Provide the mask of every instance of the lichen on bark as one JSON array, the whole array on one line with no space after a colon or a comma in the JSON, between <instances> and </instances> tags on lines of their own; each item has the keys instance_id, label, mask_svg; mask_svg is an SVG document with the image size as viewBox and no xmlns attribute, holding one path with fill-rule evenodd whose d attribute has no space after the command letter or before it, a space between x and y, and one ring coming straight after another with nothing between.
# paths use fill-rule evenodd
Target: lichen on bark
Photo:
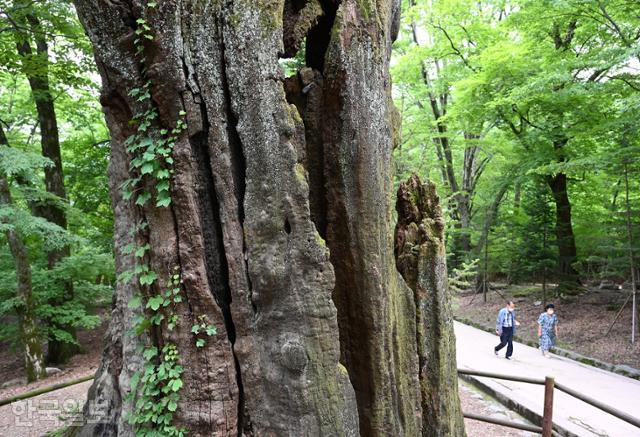
<instances>
[{"instance_id":1,"label":"lichen on bark","mask_svg":"<svg viewBox=\"0 0 640 437\"><path fill-rule=\"evenodd\" d=\"M419 361L419 376L423 416L422 425L422 436L456 436L465 435L457 387L457 371L455 363L455 338L452 322L452 314L447 276L444 230L444 222L435 185L430 182L422 184L418 176L414 175L398 187L396 206L398 217L395 233L395 254L399 271L413 292L416 310L416 336Z\"/></svg>"}]
</instances>

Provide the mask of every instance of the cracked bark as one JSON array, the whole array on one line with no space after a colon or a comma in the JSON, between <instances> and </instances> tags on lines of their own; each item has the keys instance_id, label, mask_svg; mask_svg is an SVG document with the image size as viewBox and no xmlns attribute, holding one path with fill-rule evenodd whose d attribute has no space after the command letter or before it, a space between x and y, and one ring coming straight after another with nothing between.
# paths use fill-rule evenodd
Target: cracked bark
<instances>
[{"instance_id":1,"label":"cracked bark","mask_svg":"<svg viewBox=\"0 0 640 437\"><path fill-rule=\"evenodd\" d=\"M418 176L414 175L398 188L396 208L399 217L395 232L395 254L399 271L413 292L416 309L416 335L419 364L419 375L423 424L422 436L440 436L465 435L457 388L457 370L454 361L448 358L455 355L455 339L452 323L452 313L447 278L444 232L444 222L435 185L431 183L422 184Z\"/></svg>"},{"instance_id":2,"label":"cracked bark","mask_svg":"<svg viewBox=\"0 0 640 437\"><path fill-rule=\"evenodd\" d=\"M103 362L89 396L109 404L107 424L86 424L78 431L82 435L131 435L133 431L123 418L132 407L126 398L131 374L141 366L134 352L136 343L169 340L177 344L185 370L175 423L188 429L190 435L406 435L420 435L424 415L419 395L415 297L396 269L392 242L391 191L392 110L388 67L391 45L398 27L399 1L282 0L278 1L162 1L144 14L155 38L145 43L146 78L134 56L133 27L145 8L142 1L76 1L79 16L93 44L103 86L101 99L112 136L110 180L116 219L115 245L118 250L130 242L129 229L143 218L149 222L150 263L164 284L175 265L180 267L186 300L179 314L181 322L175 334L160 328L153 340L126 336L135 314L125 306L134 290L123 283L117 288ZM160 112L156 129L173 127L184 109L188 128L175 144L170 208L138 208L122 198L118 188L129 176L125 139L134 132L128 121L147 107L128 96L128 91L151 80L152 105ZM306 35L306 69L285 80L277 59L298 49ZM192 319L205 313L219 333L202 348L196 348L189 330ZM123 272L134 260L118 251L117 269Z\"/></svg>"}]
</instances>

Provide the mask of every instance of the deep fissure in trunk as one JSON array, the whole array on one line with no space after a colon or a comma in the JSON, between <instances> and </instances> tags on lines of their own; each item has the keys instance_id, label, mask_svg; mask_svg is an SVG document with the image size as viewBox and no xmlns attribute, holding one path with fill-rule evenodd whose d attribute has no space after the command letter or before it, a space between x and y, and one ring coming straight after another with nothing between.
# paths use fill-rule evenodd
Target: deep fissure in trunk
<instances>
[{"instance_id":1,"label":"deep fissure in trunk","mask_svg":"<svg viewBox=\"0 0 640 437\"><path fill-rule=\"evenodd\" d=\"M170 340L177 345L184 368L180 403L173 420L194 435L430 435L423 425L416 340L416 308L413 294L396 269L392 242L391 193L392 114L388 65L399 5L396 1L292 1L182 2L158 2L157 8L145 10L145 20L154 31L154 40L145 44L146 77L142 76L131 47L123 43L131 32L129 23L144 11L136 4L95 2L76 2L81 19L92 41L103 82L103 104L112 136L110 179L116 212L116 248L128 243L124 231L136 215L135 208L116 191L127 175L128 158L123 143L131 131L127 118L143 109L126 92L149 79L161 126L171 128L184 110L188 129L173 146L172 204L166 209L146 205L142 212L149 220L150 263L163 282L174 265L179 265L186 301L178 313L181 323L173 333L160 326L158 341ZM84 425L81 435L126 435L132 431L122 418L132 405L124 397L130 376L141 364L131 354L132 346L146 339L124 339L123 328L110 327L105 356L89 398L106 399L114 426ZM306 37L307 68L285 80L277 58L294 53ZM135 312L125 308L134 287L120 283L116 292L114 321L129 327ZM193 319L205 314L219 332L198 349L188 328ZM119 254L118 272L133 260ZM124 364L111 365L120 352Z\"/></svg>"},{"instance_id":2,"label":"deep fissure in trunk","mask_svg":"<svg viewBox=\"0 0 640 437\"><path fill-rule=\"evenodd\" d=\"M202 227L205 233L205 245L207 249L207 271L209 283L215 285L211 290L218 305L222 311L228 338L231 344L232 352L236 339L236 331L231 312L231 306L232 298L229 283L228 267L223 240L223 231L220 213L220 205L216 196L213 165L207 141L209 130L209 117L207 111L206 104L200 103L203 131L191 140L194 145L196 159L200 164L200 173L206 180L204 188L201 192L201 215L205 218ZM227 133L229 140L232 174L236 189L235 194L238 207L238 217L241 223L244 218L243 206L244 193L245 161L236 129L237 121L235 116L230 110L229 91L226 81L226 75L224 67L224 46L222 44L221 57L223 91L228 120ZM238 394L237 424L235 429L250 431L250 419L246 417L244 401L244 392L240 367L237 355L233 351L233 356ZM198 84L197 77L193 79Z\"/></svg>"}]
</instances>

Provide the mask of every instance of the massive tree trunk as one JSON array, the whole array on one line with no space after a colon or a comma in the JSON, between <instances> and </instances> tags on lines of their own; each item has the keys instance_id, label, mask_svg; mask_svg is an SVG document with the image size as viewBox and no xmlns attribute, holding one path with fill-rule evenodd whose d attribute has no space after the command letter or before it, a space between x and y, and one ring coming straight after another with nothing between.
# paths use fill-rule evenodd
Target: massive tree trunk
<instances>
[{"instance_id":1,"label":"massive tree trunk","mask_svg":"<svg viewBox=\"0 0 640 437\"><path fill-rule=\"evenodd\" d=\"M17 50L22 60L23 71L28 80L36 106L41 142L41 154L52 162L44 168L45 184L46 191L54 195L56 200L40 201L34 204L33 213L67 230L66 213L58 202L66 198L58 127L53 98L49 84L49 65L48 46L45 32L36 16L28 14L24 15L20 10L17 14L18 22L24 26L17 34ZM47 361L53 363L65 363L73 355L79 351L79 347L72 343L60 341L54 337L48 340ZM69 256L71 249L67 246L49 250L47 254L48 268L52 268L62 259ZM52 300L50 304L55 307L73 298L73 287L70 281L61 285L65 294ZM75 328L70 325L60 325L49 319L47 323L55 329L66 331L75 339ZM31 49L31 37L36 42L36 50Z\"/></svg>"},{"instance_id":2,"label":"massive tree trunk","mask_svg":"<svg viewBox=\"0 0 640 437\"><path fill-rule=\"evenodd\" d=\"M422 423L430 418L423 408L420 394L415 300L412 292L395 268L391 215L391 152L394 144L388 63L399 17L399 2L388 0L302 1L152 2L76 1L77 10L92 42L103 83L102 102L112 136L110 183L115 211L116 268L120 273L133 269L136 262L132 243L153 275L138 265L142 286L123 279L117 287L103 361L89 395L82 435L132 435L131 412L141 428L159 426L140 421L140 408L128 395L135 372L167 364L167 355L142 357L135 349L141 346L176 347L181 370L178 401L166 416L175 427L186 429L188 435L434 435ZM181 301L168 301L163 320L135 337L128 334L141 310L127 303L142 289L148 318L158 316L156 300L174 274L181 280L177 288ZM306 36L306 67L293 77L285 80L277 58L294 54ZM171 171L170 201L161 197L162 188L154 176ZM152 165L156 145L171 143L172 155ZM107 406L102 423L91 423L91 404ZM202 320L217 327L217 334L202 338L198 326ZM149 168L139 166L142 143L150 155ZM163 392L152 395L162 409L166 398ZM134 186L135 192L123 194L122 186ZM453 363L453 355L433 357ZM144 130L145 139L128 139ZM441 397L453 396L451 385ZM133 397L140 399L139 382Z\"/></svg>"}]
</instances>

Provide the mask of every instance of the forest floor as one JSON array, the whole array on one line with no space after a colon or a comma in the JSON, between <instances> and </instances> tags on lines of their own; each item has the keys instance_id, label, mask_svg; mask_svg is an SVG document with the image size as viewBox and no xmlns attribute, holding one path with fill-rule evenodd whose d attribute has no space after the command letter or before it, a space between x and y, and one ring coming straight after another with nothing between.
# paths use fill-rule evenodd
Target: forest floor
<instances>
[{"instance_id":1,"label":"forest floor","mask_svg":"<svg viewBox=\"0 0 640 437\"><path fill-rule=\"evenodd\" d=\"M558 346L589 357L613 364L624 364L640 370L640 337L632 347L630 342L632 313L630 301L626 306L609 334L605 335L629 293L629 290L601 290L596 287L588 287L583 294L564 300L554 298L552 291L548 291L549 295L549 302L554 303L559 322ZM515 300L518 319L521 324L517 331L517 335L526 340L537 342L537 319L544 310L542 302L542 290L540 286L531 284L510 286L495 283L491 285L496 288L487 294L487 302L484 304L482 294L462 294L455 297L453 306L456 318L469 320L486 328L494 328L497 313L505 304L505 298Z\"/></svg>"},{"instance_id":2,"label":"forest floor","mask_svg":"<svg viewBox=\"0 0 640 437\"><path fill-rule=\"evenodd\" d=\"M9 344L0 342L0 375L2 375L0 382L0 399L3 399L41 388L50 386L94 374L100 362L102 351L103 337L108 324L108 320L103 320L102 325L93 330L85 331L78 331L78 340L84 353L78 354L71 358L69 362L63 365L54 365L62 371L30 384L26 384L24 380L25 371L23 359L11 349Z\"/></svg>"},{"instance_id":3,"label":"forest floor","mask_svg":"<svg viewBox=\"0 0 640 437\"><path fill-rule=\"evenodd\" d=\"M41 436L66 426L77 417L86 399L86 393L92 382L88 381L1 407L0 408L0 436L23 437ZM0 400L33 390L93 374L99 365L102 351L102 340L107 324L106 320L99 329L91 331L82 331L78 333L79 341L86 353L75 356L68 364L60 366L61 372L32 384L17 383L23 376L24 369L22 360L11 352L7 344L0 344L0 371L3 376L2 382L15 381L10 387L0 389ZM460 381L460 396L463 411L526 423L525 419L509 410L492 398L467 383ZM468 437L493 437L497 436L512 437L532 436L531 433L510 429L487 423L465 419L465 425Z\"/></svg>"},{"instance_id":4,"label":"forest floor","mask_svg":"<svg viewBox=\"0 0 640 437\"><path fill-rule=\"evenodd\" d=\"M92 381L88 381L83 383L61 389L26 400L16 402L10 405L0 407L0 436L13 437L38 437L46 435L53 436L53 432L68 426L73 426L74 420L79 420L79 414L86 400L86 395ZM510 411L497 401L466 382L460 381L460 398L463 411L521 423L530 423L516 413ZM475 420L465 419L465 426L468 437L528 437L536 435L531 433L507 428Z\"/></svg>"}]
</instances>

